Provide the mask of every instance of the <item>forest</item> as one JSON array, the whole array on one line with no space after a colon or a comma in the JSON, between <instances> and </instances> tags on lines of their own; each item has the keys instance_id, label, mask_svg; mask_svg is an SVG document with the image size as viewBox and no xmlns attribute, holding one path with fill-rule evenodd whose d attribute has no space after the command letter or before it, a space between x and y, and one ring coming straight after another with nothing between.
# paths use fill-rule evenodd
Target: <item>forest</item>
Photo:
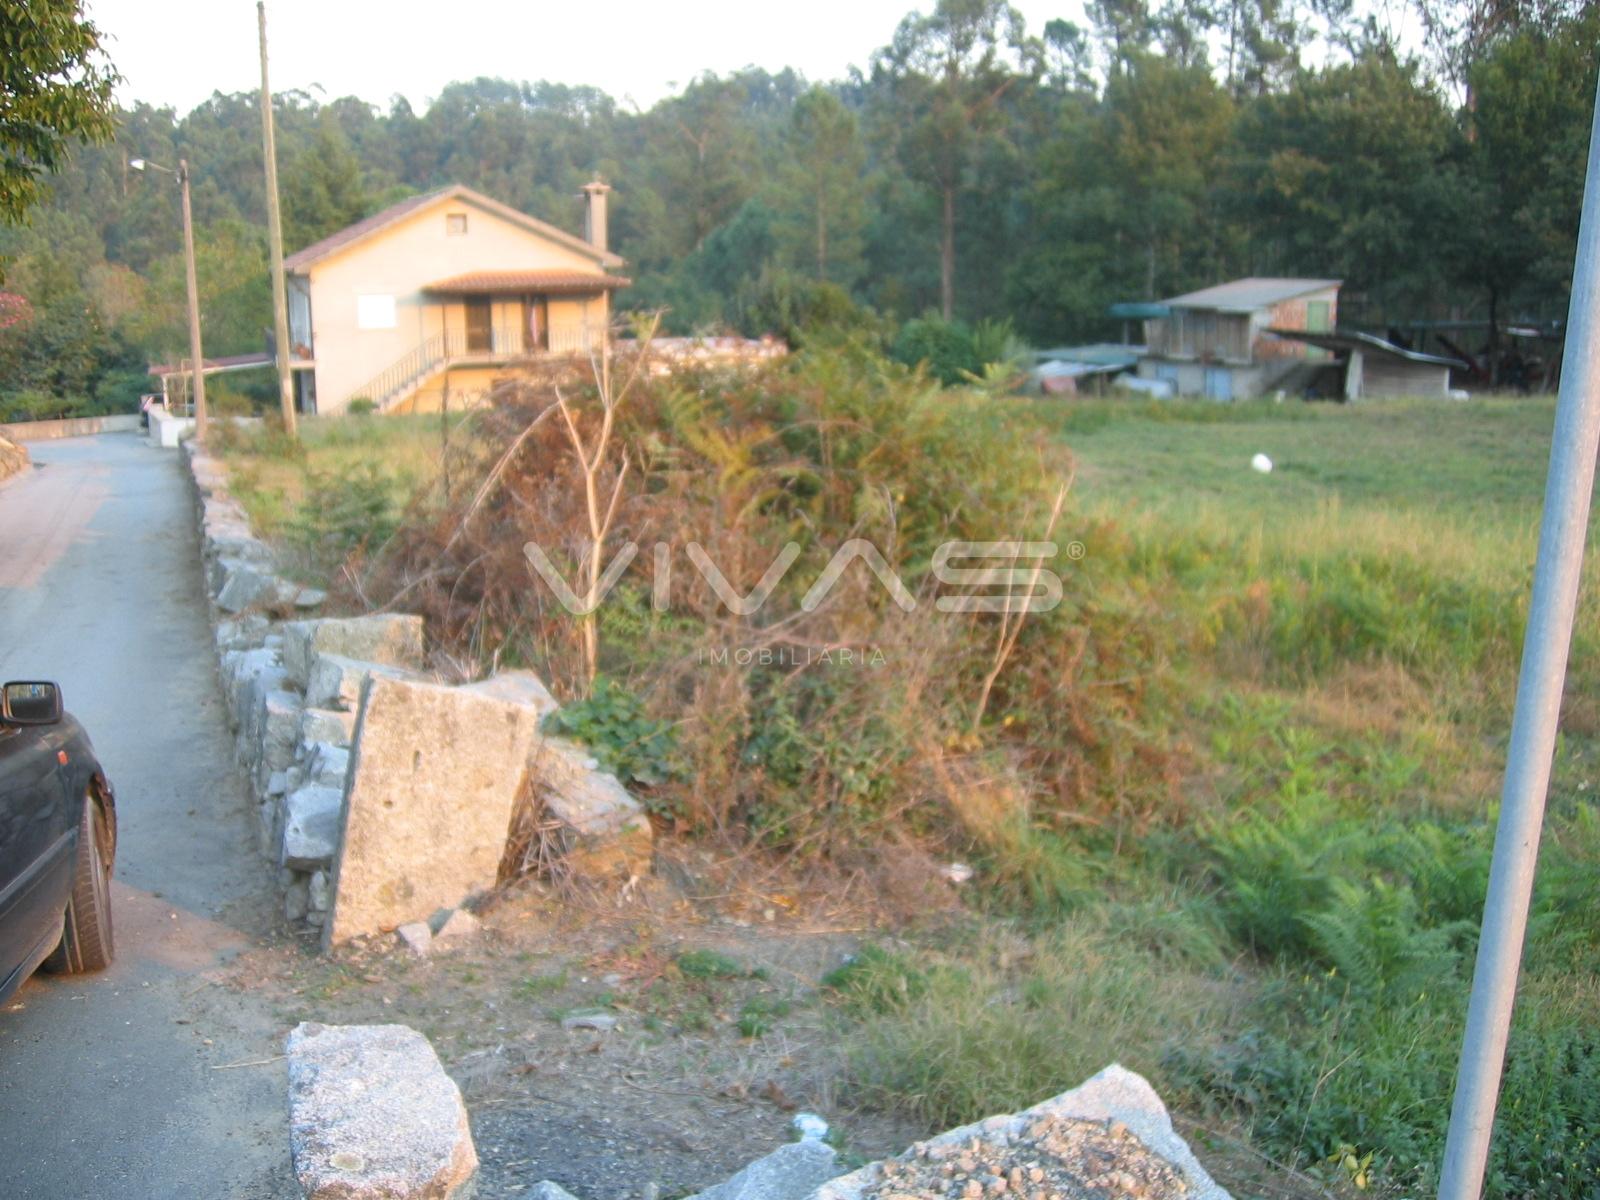
<instances>
[{"instance_id":1,"label":"forest","mask_svg":"<svg viewBox=\"0 0 1600 1200\"><path fill-rule=\"evenodd\" d=\"M1342 278L1341 322L1363 328L1430 318L1512 321L1558 321L1566 311L1600 41L1600 3L1415 3L1423 38L1406 40L1346 0L1089 0L1087 28L1059 18L1034 31L1002 0L941 0L931 13L909 13L875 54L840 80L813 83L788 70L705 74L643 112L591 87L480 78L451 84L425 109L294 91L275 97L286 246L291 251L412 192L458 181L574 231L580 227L579 186L597 173L615 186L612 245L630 261L625 307L663 311L667 332L775 332L800 341L810 325L844 320L893 341L903 322L915 322L913 346L987 327L1040 346L1116 337L1110 302L1157 298L1248 273ZM117 114L115 140L76 151L26 225L0 230L0 418L127 408L137 400L148 361L179 356L186 343L179 205L169 177L130 170L130 159L191 163L205 347L209 356L261 350L270 321L260 120L255 94L216 94L187 115L137 102Z\"/></svg>"}]
</instances>

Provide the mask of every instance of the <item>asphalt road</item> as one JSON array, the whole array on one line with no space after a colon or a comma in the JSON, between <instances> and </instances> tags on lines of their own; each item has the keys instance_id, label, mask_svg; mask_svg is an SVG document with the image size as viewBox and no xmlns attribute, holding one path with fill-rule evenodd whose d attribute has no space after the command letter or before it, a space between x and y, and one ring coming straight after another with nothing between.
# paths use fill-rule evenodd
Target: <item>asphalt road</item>
<instances>
[{"instance_id":1,"label":"asphalt road","mask_svg":"<svg viewBox=\"0 0 1600 1200\"><path fill-rule=\"evenodd\" d=\"M89 1197L266 1200L299 1195L288 1169L282 1027L260 1002L217 985L217 970L263 927L272 902L267 866L255 849L243 787L235 775L214 672L191 505L176 453L148 448L130 433L30 445L36 466L0 486L0 677L59 680L67 707L84 723L117 794L120 837L113 889L118 955L113 967L95 976L33 978L0 1011L0 1195L10 1200L82 1200Z\"/></svg>"}]
</instances>

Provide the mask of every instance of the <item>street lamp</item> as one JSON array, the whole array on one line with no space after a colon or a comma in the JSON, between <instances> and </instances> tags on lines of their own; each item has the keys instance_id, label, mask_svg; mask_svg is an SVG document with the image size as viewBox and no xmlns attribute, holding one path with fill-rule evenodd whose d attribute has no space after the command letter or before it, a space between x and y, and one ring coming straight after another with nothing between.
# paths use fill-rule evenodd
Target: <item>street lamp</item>
<instances>
[{"instance_id":1,"label":"street lamp","mask_svg":"<svg viewBox=\"0 0 1600 1200\"><path fill-rule=\"evenodd\" d=\"M177 170L140 158L133 158L128 165L138 171L152 169L174 176L180 185L186 266L188 308L191 348L192 391L197 441L204 442L207 431L207 412L204 385L201 334L189 183L189 169L186 159L179 159Z\"/></svg>"}]
</instances>

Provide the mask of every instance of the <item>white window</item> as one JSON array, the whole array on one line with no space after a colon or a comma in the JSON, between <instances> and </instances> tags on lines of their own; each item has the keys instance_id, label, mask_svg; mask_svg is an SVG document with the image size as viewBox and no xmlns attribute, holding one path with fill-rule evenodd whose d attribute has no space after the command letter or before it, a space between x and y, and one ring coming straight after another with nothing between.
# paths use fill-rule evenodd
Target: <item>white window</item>
<instances>
[{"instance_id":1,"label":"white window","mask_svg":"<svg viewBox=\"0 0 1600 1200\"><path fill-rule=\"evenodd\" d=\"M448 236L460 236L467 234L467 215L463 213L448 213L446 217L446 231Z\"/></svg>"},{"instance_id":2,"label":"white window","mask_svg":"<svg viewBox=\"0 0 1600 1200\"><path fill-rule=\"evenodd\" d=\"M357 325L359 329L368 330L393 329L397 325L395 297L391 294L359 294L357 298Z\"/></svg>"}]
</instances>

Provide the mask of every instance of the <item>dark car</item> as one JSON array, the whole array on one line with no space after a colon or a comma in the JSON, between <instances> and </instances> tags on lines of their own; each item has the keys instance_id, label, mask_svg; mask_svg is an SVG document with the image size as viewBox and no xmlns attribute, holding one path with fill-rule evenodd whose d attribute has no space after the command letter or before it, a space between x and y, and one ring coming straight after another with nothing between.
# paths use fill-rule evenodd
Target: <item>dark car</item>
<instances>
[{"instance_id":1,"label":"dark car","mask_svg":"<svg viewBox=\"0 0 1600 1200\"><path fill-rule=\"evenodd\" d=\"M60 688L48 682L7 682L0 689L0 1003L37 969L73 973L102 969L110 963L114 953L110 885L116 838L114 795L82 726L63 710Z\"/></svg>"}]
</instances>

